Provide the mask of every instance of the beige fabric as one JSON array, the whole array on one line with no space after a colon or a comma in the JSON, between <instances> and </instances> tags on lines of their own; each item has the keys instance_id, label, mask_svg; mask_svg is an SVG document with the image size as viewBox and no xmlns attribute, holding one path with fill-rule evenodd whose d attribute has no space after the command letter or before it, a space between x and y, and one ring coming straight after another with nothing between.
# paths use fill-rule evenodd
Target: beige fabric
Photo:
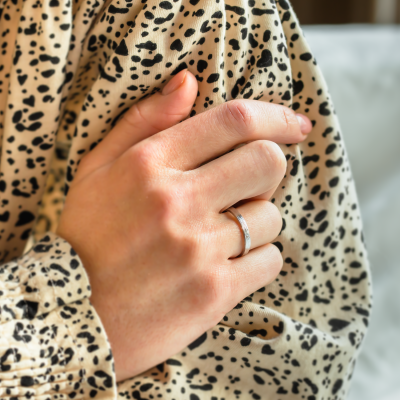
<instances>
[{"instance_id":1,"label":"beige fabric","mask_svg":"<svg viewBox=\"0 0 400 400\"><path fill-rule=\"evenodd\" d=\"M58 0L1 0L0 35L0 108L1 164L0 257L3 262L1 280L5 288L15 285L1 293L2 315L10 315L1 327L4 337L15 337L15 324L30 322L30 349L19 340L1 345L0 387L5 387L7 365L12 392L3 391L5 397L29 395L35 398L114 398L117 390L121 399L291 399L345 399L357 355L367 328L371 297L369 271L356 195L339 126L324 80L303 36L294 12L287 1L226 0L138 1L126 0L62 2ZM315 126L305 143L281 147L289 161L287 173L273 200L282 212L284 227L276 242L286 263L276 281L245 298L215 326L182 351L154 368L116 385L106 338L94 309L89 303L90 289L82 290L77 297L67 295L78 291L82 283L73 279L74 274L87 278L79 259L67 243L54 234L68 184L72 181L81 158L107 134L121 115L135 102L161 88L170 77L186 66L196 75L199 83L199 92L191 116L234 98L248 98L283 104L309 116ZM67 335L103 343L96 349L82 348L76 338L67 344L73 351L70 361L55 359L45 372L36 368L33 358L45 358L49 347L64 349ZM66 383L62 387L63 396L55 394L56 386L45 383L40 374L77 373L79 361L84 375L79 391ZM38 268L34 252L21 258L22 253L43 237L40 249L42 278L27 286L27 269ZM48 321L59 332L46 341L40 340L42 321ZM31 290L37 290L42 299L49 298L49 313L39 298L31 299ZM91 318L78 321L81 310L91 314ZM16 290L21 302L8 305ZM61 292L60 296L52 295L53 287ZM76 317L61 314L63 308ZM14 359L6 357L16 350ZM61 253L53 255L59 245Z\"/></svg>"},{"instance_id":2,"label":"beige fabric","mask_svg":"<svg viewBox=\"0 0 400 400\"><path fill-rule=\"evenodd\" d=\"M101 399L116 398L115 377L111 352L107 338L100 320L89 301L91 293L87 275L77 256L68 243L49 231L28 253L21 257L2 265L0 272L0 399L21 399L30 398L43 400L52 399L86 399L94 397Z\"/></svg>"}]
</instances>

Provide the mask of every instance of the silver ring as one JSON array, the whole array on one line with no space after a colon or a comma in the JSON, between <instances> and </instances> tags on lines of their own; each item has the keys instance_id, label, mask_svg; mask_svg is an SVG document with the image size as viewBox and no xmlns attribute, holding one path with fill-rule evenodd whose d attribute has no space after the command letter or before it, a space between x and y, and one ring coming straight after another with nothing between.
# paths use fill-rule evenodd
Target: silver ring
<instances>
[{"instance_id":1,"label":"silver ring","mask_svg":"<svg viewBox=\"0 0 400 400\"><path fill-rule=\"evenodd\" d=\"M238 257L241 257L245 255L249 252L251 245L251 241L250 234L247 223L243 217L236 208L232 207L229 207L228 209L223 212L229 212L236 217L241 227L244 237L245 244L244 248L242 252Z\"/></svg>"}]
</instances>

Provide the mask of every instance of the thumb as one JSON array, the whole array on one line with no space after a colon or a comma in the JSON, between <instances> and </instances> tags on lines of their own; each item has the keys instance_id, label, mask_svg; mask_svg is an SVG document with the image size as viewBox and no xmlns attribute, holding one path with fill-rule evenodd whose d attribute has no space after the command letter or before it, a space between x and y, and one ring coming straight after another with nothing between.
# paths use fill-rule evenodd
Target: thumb
<instances>
[{"instance_id":1,"label":"thumb","mask_svg":"<svg viewBox=\"0 0 400 400\"><path fill-rule=\"evenodd\" d=\"M126 111L116 125L100 143L81 160L77 175L87 175L93 171L109 163L114 161L129 148L143 140L176 124L188 115L192 107L197 95L198 85L195 76L186 69L181 71L170 80L165 86L161 92L157 92L151 96L134 104L130 109Z\"/></svg>"}]
</instances>

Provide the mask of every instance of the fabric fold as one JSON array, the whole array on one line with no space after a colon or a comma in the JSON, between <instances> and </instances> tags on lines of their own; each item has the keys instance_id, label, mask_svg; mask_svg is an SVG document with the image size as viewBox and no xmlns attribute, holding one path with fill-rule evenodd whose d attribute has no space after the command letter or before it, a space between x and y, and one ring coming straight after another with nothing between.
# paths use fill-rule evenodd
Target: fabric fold
<instances>
[{"instance_id":1,"label":"fabric fold","mask_svg":"<svg viewBox=\"0 0 400 400\"><path fill-rule=\"evenodd\" d=\"M68 242L51 232L47 232L25 255L0 266L0 398L73 399L116 399L116 380L111 349L103 326L99 317L89 299L91 292L88 277L79 257Z\"/></svg>"}]
</instances>

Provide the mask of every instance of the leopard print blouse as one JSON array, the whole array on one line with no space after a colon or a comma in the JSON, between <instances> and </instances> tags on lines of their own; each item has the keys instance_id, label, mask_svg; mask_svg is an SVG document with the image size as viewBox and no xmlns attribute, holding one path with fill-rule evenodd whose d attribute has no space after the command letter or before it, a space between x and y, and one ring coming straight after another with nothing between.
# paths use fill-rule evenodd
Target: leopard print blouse
<instances>
[{"instance_id":1,"label":"leopard print blouse","mask_svg":"<svg viewBox=\"0 0 400 400\"><path fill-rule=\"evenodd\" d=\"M371 305L370 275L357 199L340 127L323 78L288 0L0 0L0 196L0 399L69 399L260 400L344 400L361 345L367 329ZM281 145L288 162L287 174L272 199L279 208L285 223L275 243L282 253L285 265L275 281L243 299L215 326L177 354L141 374L116 383L112 353L104 328L90 301L90 284L81 260L68 243L54 233L68 189L82 157L98 144L133 103L162 89L167 80L186 67L198 78L199 92L191 116L229 100L242 98L283 104L310 117L314 129L303 144Z\"/></svg>"}]
</instances>

